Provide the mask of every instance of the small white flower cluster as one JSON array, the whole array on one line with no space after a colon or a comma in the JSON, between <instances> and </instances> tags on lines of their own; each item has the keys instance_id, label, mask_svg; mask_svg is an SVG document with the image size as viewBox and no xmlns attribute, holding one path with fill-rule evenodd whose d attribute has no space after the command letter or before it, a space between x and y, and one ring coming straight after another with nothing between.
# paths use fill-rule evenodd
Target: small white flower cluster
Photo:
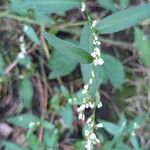
<instances>
[{"instance_id":1,"label":"small white flower cluster","mask_svg":"<svg viewBox=\"0 0 150 150\"><path fill-rule=\"evenodd\" d=\"M92 28L94 28L98 22L99 21L94 20L92 23Z\"/></svg>"},{"instance_id":2,"label":"small white flower cluster","mask_svg":"<svg viewBox=\"0 0 150 150\"><path fill-rule=\"evenodd\" d=\"M24 35L20 36L19 40L20 44L20 48L21 52L18 54L18 58L21 59L23 59L25 57L26 49L24 40L24 36L22 36Z\"/></svg>"},{"instance_id":3,"label":"small white flower cluster","mask_svg":"<svg viewBox=\"0 0 150 150\"><path fill-rule=\"evenodd\" d=\"M95 132L94 134L94 130L88 131L90 130L86 130L84 131L85 135L86 139L87 139L85 148L88 150L92 150L93 149L93 145L100 143L100 140L97 138ZM91 116L89 119L88 118L86 122L93 130L94 126L96 129L101 128L104 126L100 123L96 125L94 125L94 120Z\"/></svg>"},{"instance_id":4,"label":"small white flower cluster","mask_svg":"<svg viewBox=\"0 0 150 150\"><path fill-rule=\"evenodd\" d=\"M38 121L36 122L30 122L28 127L31 128L33 128L40 125L40 122Z\"/></svg>"},{"instance_id":5,"label":"small white flower cluster","mask_svg":"<svg viewBox=\"0 0 150 150\"><path fill-rule=\"evenodd\" d=\"M69 98L68 101L70 104L77 102L77 98L75 97L73 98Z\"/></svg>"},{"instance_id":6,"label":"small white flower cluster","mask_svg":"<svg viewBox=\"0 0 150 150\"><path fill-rule=\"evenodd\" d=\"M82 1L81 7L81 11L84 12L85 12L86 6L84 1Z\"/></svg>"},{"instance_id":7,"label":"small white flower cluster","mask_svg":"<svg viewBox=\"0 0 150 150\"><path fill-rule=\"evenodd\" d=\"M88 90L90 86L93 82L95 75L94 71L91 71L91 77L88 82L88 84L84 85L84 87L82 91L82 94L87 94L88 92Z\"/></svg>"},{"instance_id":8,"label":"small white flower cluster","mask_svg":"<svg viewBox=\"0 0 150 150\"><path fill-rule=\"evenodd\" d=\"M101 44L101 42L99 42L98 37L94 34L93 44L94 46L94 50L91 54L91 55L94 59L93 63L94 63L95 66L100 65L102 65L104 62L102 58L101 57L100 48L99 47Z\"/></svg>"},{"instance_id":9,"label":"small white flower cluster","mask_svg":"<svg viewBox=\"0 0 150 150\"><path fill-rule=\"evenodd\" d=\"M85 120L85 116L84 112L85 108L89 108L93 109L95 104L96 103L92 102L88 101L89 102L86 102L81 105L79 106L81 107L78 107L77 111L79 114L78 115L78 119Z\"/></svg>"}]
</instances>

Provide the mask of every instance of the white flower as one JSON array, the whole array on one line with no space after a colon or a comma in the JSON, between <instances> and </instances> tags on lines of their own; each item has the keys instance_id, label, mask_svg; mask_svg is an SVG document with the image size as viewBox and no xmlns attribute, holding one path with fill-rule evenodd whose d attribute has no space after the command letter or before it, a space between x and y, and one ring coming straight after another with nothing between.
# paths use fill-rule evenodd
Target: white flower
<instances>
[{"instance_id":1,"label":"white flower","mask_svg":"<svg viewBox=\"0 0 150 150\"><path fill-rule=\"evenodd\" d=\"M91 77L89 80L89 84L92 84L93 83L93 79Z\"/></svg>"},{"instance_id":2,"label":"white flower","mask_svg":"<svg viewBox=\"0 0 150 150\"><path fill-rule=\"evenodd\" d=\"M73 101L76 102L77 100L77 98L73 98Z\"/></svg>"},{"instance_id":3,"label":"white flower","mask_svg":"<svg viewBox=\"0 0 150 150\"><path fill-rule=\"evenodd\" d=\"M98 41L98 36L94 35L94 40L97 41Z\"/></svg>"},{"instance_id":4,"label":"white flower","mask_svg":"<svg viewBox=\"0 0 150 150\"><path fill-rule=\"evenodd\" d=\"M87 90L88 90L89 86L90 85L84 85L84 89Z\"/></svg>"},{"instance_id":5,"label":"white flower","mask_svg":"<svg viewBox=\"0 0 150 150\"><path fill-rule=\"evenodd\" d=\"M88 91L84 89L82 90L82 94L86 94Z\"/></svg>"},{"instance_id":6,"label":"white flower","mask_svg":"<svg viewBox=\"0 0 150 150\"><path fill-rule=\"evenodd\" d=\"M29 124L29 128L31 128L35 126L35 122L30 122Z\"/></svg>"},{"instance_id":7,"label":"white flower","mask_svg":"<svg viewBox=\"0 0 150 150\"><path fill-rule=\"evenodd\" d=\"M87 122L88 125L92 120L92 117L91 117L89 118L88 118L86 122Z\"/></svg>"},{"instance_id":8,"label":"white flower","mask_svg":"<svg viewBox=\"0 0 150 150\"><path fill-rule=\"evenodd\" d=\"M94 77L95 77L95 75L94 71L91 71L91 76Z\"/></svg>"},{"instance_id":9,"label":"white flower","mask_svg":"<svg viewBox=\"0 0 150 150\"><path fill-rule=\"evenodd\" d=\"M92 27L94 28L96 26L97 22L95 19L92 23Z\"/></svg>"},{"instance_id":10,"label":"white flower","mask_svg":"<svg viewBox=\"0 0 150 150\"><path fill-rule=\"evenodd\" d=\"M68 100L69 103L72 103L72 99L70 97Z\"/></svg>"},{"instance_id":11,"label":"white flower","mask_svg":"<svg viewBox=\"0 0 150 150\"><path fill-rule=\"evenodd\" d=\"M100 43L102 42L96 41L94 39L93 44L98 46L102 44Z\"/></svg>"},{"instance_id":12,"label":"white flower","mask_svg":"<svg viewBox=\"0 0 150 150\"><path fill-rule=\"evenodd\" d=\"M94 58L96 58L96 52L95 51L91 53L91 56Z\"/></svg>"},{"instance_id":13,"label":"white flower","mask_svg":"<svg viewBox=\"0 0 150 150\"><path fill-rule=\"evenodd\" d=\"M102 65L104 62L102 58L95 58L94 60L94 64L95 66L100 65Z\"/></svg>"},{"instance_id":14,"label":"white flower","mask_svg":"<svg viewBox=\"0 0 150 150\"><path fill-rule=\"evenodd\" d=\"M85 147L87 150L92 150L93 148L93 144L92 146L91 140L87 140Z\"/></svg>"},{"instance_id":15,"label":"white flower","mask_svg":"<svg viewBox=\"0 0 150 150\"><path fill-rule=\"evenodd\" d=\"M87 103L85 104L86 108L89 108L89 104Z\"/></svg>"},{"instance_id":16,"label":"white flower","mask_svg":"<svg viewBox=\"0 0 150 150\"><path fill-rule=\"evenodd\" d=\"M86 6L84 2L82 2L81 9L82 12L85 12Z\"/></svg>"},{"instance_id":17,"label":"white flower","mask_svg":"<svg viewBox=\"0 0 150 150\"><path fill-rule=\"evenodd\" d=\"M140 127L135 121L134 124L134 129L139 129Z\"/></svg>"},{"instance_id":18,"label":"white flower","mask_svg":"<svg viewBox=\"0 0 150 150\"><path fill-rule=\"evenodd\" d=\"M102 107L102 103L100 101L97 106L97 108L101 108Z\"/></svg>"},{"instance_id":19,"label":"white flower","mask_svg":"<svg viewBox=\"0 0 150 150\"><path fill-rule=\"evenodd\" d=\"M94 108L94 103L90 102L89 104L90 108Z\"/></svg>"},{"instance_id":20,"label":"white flower","mask_svg":"<svg viewBox=\"0 0 150 150\"><path fill-rule=\"evenodd\" d=\"M82 113L79 113L78 119L81 120L79 119L84 120L85 119L85 115L81 112Z\"/></svg>"},{"instance_id":21,"label":"white flower","mask_svg":"<svg viewBox=\"0 0 150 150\"><path fill-rule=\"evenodd\" d=\"M19 42L21 42L21 44L24 40L24 35L21 35L19 38Z\"/></svg>"},{"instance_id":22,"label":"white flower","mask_svg":"<svg viewBox=\"0 0 150 150\"><path fill-rule=\"evenodd\" d=\"M18 55L18 58L23 59L25 56L21 51Z\"/></svg>"},{"instance_id":23,"label":"white flower","mask_svg":"<svg viewBox=\"0 0 150 150\"><path fill-rule=\"evenodd\" d=\"M85 132L85 136L88 137L90 133L88 130L83 131Z\"/></svg>"},{"instance_id":24,"label":"white flower","mask_svg":"<svg viewBox=\"0 0 150 150\"><path fill-rule=\"evenodd\" d=\"M96 128L102 128L104 126L102 125L104 124L100 123L96 125Z\"/></svg>"},{"instance_id":25,"label":"white flower","mask_svg":"<svg viewBox=\"0 0 150 150\"><path fill-rule=\"evenodd\" d=\"M24 79L24 77L25 76L21 75L17 78L22 79Z\"/></svg>"},{"instance_id":26,"label":"white flower","mask_svg":"<svg viewBox=\"0 0 150 150\"><path fill-rule=\"evenodd\" d=\"M26 32L28 32L26 31L30 28L26 25L24 25L23 31Z\"/></svg>"},{"instance_id":27,"label":"white flower","mask_svg":"<svg viewBox=\"0 0 150 150\"><path fill-rule=\"evenodd\" d=\"M85 108L85 104L82 104L77 110L77 112L82 112Z\"/></svg>"}]
</instances>

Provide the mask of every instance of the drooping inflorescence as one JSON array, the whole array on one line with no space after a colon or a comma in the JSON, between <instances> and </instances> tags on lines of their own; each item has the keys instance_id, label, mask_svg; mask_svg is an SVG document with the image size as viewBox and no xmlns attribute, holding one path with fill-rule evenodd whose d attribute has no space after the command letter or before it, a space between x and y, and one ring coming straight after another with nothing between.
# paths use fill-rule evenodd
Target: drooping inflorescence
<instances>
[{"instance_id":1,"label":"drooping inflorescence","mask_svg":"<svg viewBox=\"0 0 150 150\"><path fill-rule=\"evenodd\" d=\"M95 92L95 98L94 98L89 94L90 92L88 91L92 88L96 73L95 72L95 67L97 67L103 65L104 61L101 57L101 53L100 49L101 43L99 39L99 38L94 31L94 28L97 23L97 21L93 21L90 26L91 30L93 31L92 34L93 39L92 40L93 50L91 54L91 55L93 58L92 68L93 68L90 73L89 79L87 83L83 86L82 94L84 95L83 102L77 109L78 115L78 119L85 121L85 124L90 128L89 130L87 129L84 130L84 134L86 139L86 143L85 148L88 150L93 150L95 144L99 144L100 142L95 133L95 130L99 129L97 128L101 128L104 126L100 123L96 124L95 119L95 109L98 108L102 107L102 103L100 101L99 91ZM85 116L85 109L88 108L89 108L93 110L93 112L91 116L86 119ZM86 10L86 6L84 1L82 1L81 10L83 12L87 11ZM86 17L89 18L89 16ZM90 24L90 19L89 22Z\"/></svg>"}]
</instances>

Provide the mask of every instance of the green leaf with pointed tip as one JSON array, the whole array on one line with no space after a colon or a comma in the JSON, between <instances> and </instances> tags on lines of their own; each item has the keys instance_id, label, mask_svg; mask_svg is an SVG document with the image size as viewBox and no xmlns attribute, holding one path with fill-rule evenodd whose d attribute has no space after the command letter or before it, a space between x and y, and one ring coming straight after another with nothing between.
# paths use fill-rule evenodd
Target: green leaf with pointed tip
<instances>
[{"instance_id":1,"label":"green leaf with pointed tip","mask_svg":"<svg viewBox=\"0 0 150 150\"><path fill-rule=\"evenodd\" d=\"M139 6L132 7L113 14L101 20L96 24L95 29L99 34L106 34L120 31L126 29L139 23L145 19L149 17L150 17L150 3L149 3Z\"/></svg>"},{"instance_id":2,"label":"green leaf with pointed tip","mask_svg":"<svg viewBox=\"0 0 150 150\"><path fill-rule=\"evenodd\" d=\"M87 63L91 63L93 61L93 57L87 52L83 50L83 49L76 45L69 42L63 40L52 35L45 32L43 34L45 38L46 38L49 43L50 44L57 50L64 55L75 60L80 63L86 64Z\"/></svg>"},{"instance_id":3,"label":"green leaf with pointed tip","mask_svg":"<svg viewBox=\"0 0 150 150\"><path fill-rule=\"evenodd\" d=\"M112 10L110 11L115 12L117 11L115 7L115 4L113 0L97 0L97 1L100 5L102 7L108 10Z\"/></svg>"},{"instance_id":4,"label":"green leaf with pointed tip","mask_svg":"<svg viewBox=\"0 0 150 150\"><path fill-rule=\"evenodd\" d=\"M31 114L22 114L22 115L11 117L7 119L7 123L8 122L16 126L24 128L29 128L29 124L32 122L35 122L40 121L40 117L39 119L38 117Z\"/></svg>"},{"instance_id":5,"label":"green leaf with pointed tip","mask_svg":"<svg viewBox=\"0 0 150 150\"><path fill-rule=\"evenodd\" d=\"M44 14L54 13L59 12L63 12L70 9L80 7L81 3L81 1L79 0L10 0L12 1L10 9L15 12L20 13L27 13L27 11L32 9L33 10L40 12Z\"/></svg>"},{"instance_id":6,"label":"green leaf with pointed tip","mask_svg":"<svg viewBox=\"0 0 150 150\"><path fill-rule=\"evenodd\" d=\"M28 25L24 25L24 33L34 42L39 45L40 45L40 41L35 31L32 27L33 26Z\"/></svg>"}]
</instances>

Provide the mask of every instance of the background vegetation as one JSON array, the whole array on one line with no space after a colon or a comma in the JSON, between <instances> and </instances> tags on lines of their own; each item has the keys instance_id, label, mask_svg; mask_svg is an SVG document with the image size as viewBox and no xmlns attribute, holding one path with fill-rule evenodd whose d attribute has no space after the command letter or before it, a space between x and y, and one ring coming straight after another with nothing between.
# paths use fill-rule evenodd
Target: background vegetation
<instances>
[{"instance_id":1,"label":"background vegetation","mask_svg":"<svg viewBox=\"0 0 150 150\"><path fill-rule=\"evenodd\" d=\"M93 150L150 150L150 69L149 71L150 64L150 4L148 0L58 0L1 0L0 3L0 149L13 150L82 150L86 149Z\"/></svg>"}]
</instances>

